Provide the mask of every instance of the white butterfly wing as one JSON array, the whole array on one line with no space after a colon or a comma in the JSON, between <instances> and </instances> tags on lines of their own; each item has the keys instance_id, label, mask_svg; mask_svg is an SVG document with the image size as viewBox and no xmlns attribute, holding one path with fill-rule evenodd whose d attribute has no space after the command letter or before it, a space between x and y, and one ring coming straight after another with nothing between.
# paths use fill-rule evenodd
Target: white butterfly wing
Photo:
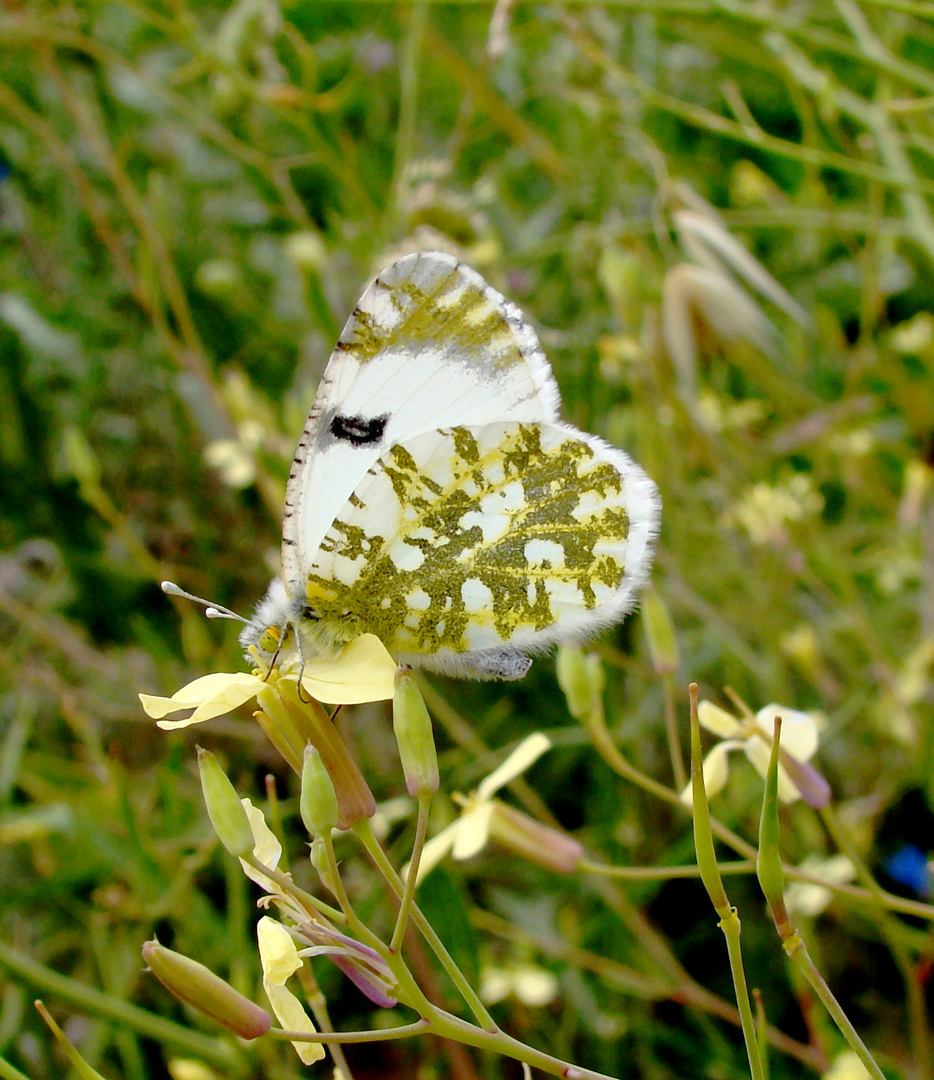
<instances>
[{"instance_id":1,"label":"white butterfly wing","mask_svg":"<svg viewBox=\"0 0 934 1080\"><path fill-rule=\"evenodd\" d=\"M623 618L649 571L653 541L658 529L659 506L656 486L626 454L566 424L507 422L436 430L391 446L367 473L329 527L307 578L308 604L326 638L351 637L360 632L376 633L398 659L454 674L493 677L520 677L529 666L522 653L540 651L557 641L581 638Z\"/></svg>"},{"instance_id":2,"label":"white butterfly wing","mask_svg":"<svg viewBox=\"0 0 934 1080\"><path fill-rule=\"evenodd\" d=\"M332 520L368 471L391 446L440 427L511 420L547 423L556 420L560 403L557 388L536 336L518 308L490 286L474 271L447 254L432 252L405 256L383 271L366 290L345 327L326 368L293 462L286 494L282 551L283 579L291 596L303 595L308 572Z\"/></svg>"}]
</instances>

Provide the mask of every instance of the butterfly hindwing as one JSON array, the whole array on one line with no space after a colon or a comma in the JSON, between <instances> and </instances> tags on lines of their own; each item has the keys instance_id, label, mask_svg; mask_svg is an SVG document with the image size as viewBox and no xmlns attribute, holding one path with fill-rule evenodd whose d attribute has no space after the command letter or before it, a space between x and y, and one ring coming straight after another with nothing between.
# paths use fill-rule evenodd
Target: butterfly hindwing
<instances>
[{"instance_id":1,"label":"butterfly hindwing","mask_svg":"<svg viewBox=\"0 0 934 1080\"><path fill-rule=\"evenodd\" d=\"M283 578L290 593L299 590L332 519L368 470L388 448L441 426L505 420L548 422L556 419L560 396L534 331L516 306L491 287L478 274L447 254L434 252L405 256L383 271L366 290L345 327L326 368L290 473L283 526Z\"/></svg>"},{"instance_id":2,"label":"butterfly hindwing","mask_svg":"<svg viewBox=\"0 0 934 1080\"><path fill-rule=\"evenodd\" d=\"M455 674L503 676L514 651L539 651L559 638L574 637L615 621L630 609L647 569L647 550L656 526L654 485L625 454L565 424L501 422L435 430L391 446L371 467L329 527L307 577L307 605L319 619L319 632L333 641L375 632L395 656Z\"/></svg>"}]
</instances>

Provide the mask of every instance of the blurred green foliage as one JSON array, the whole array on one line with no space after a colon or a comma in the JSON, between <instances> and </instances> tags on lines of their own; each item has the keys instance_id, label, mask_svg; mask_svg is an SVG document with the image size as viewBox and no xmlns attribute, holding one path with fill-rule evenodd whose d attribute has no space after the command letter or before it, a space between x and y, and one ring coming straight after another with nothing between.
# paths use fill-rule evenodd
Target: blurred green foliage
<instances>
[{"instance_id":1,"label":"blurred green foliage","mask_svg":"<svg viewBox=\"0 0 934 1080\"><path fill-rule=\"evenodd\" d=\"M87 1059L109 1077L183 1077L180 1060L197 1059L226 1077L300 1076L288 1046L238 1046L177 1005L141 969L139 945L154 934L254 995L253 894L212 837L198 791L192 737L157 733L134 699L239 663L234 631L159 593L162 577L247 613L273 573L287 464L329 350L369 275L413 247L454 249L535 319L564 396L566 417L626 448L659 484L665 507L654 584L671 613L681 656L674 697L683 720L688 680L721 704L728 686L755 710L772 700L825 716L817 763L830 782L839 826L885 887L924 900L925 880L899 885L887 860L908 848L934 852L932 436L934 432L933 5L922 0L804 0L794 5L723 0L547 4L102 0L8 2L0 23L0 595L0 1057L38 1080L63 1070L30 1001L42 995ZM508 995L495 1016L515 1036L614 1076L746 1076L745 1050L731 1017L729 973L713 910L697 881L562 879L491 849L474 861L437 870L422 903L466 971L537 964L558 976L557 997L540 1008ZM558 744L517 793L528 810L545 807L601 861L642 868L692 863L690 819L676 804L614 776L571 720L545 659L516 687L433 684L430 703L441 721L443 788L467 791L519 737L543 727ZM843 892L803 930L822 970L891 1076L930 1076L930 913L909 920ZM787 966L753 878L729 877L730 898L741 910L747 975L785 1041L771 1054L774 1078L826 1072L844 1045ZM627 759L667 788L677 787L664 726L666 681L653 673L638 616L598 645L609 671L607 721ZM298 831L294 783L245 715L201 728L242 792L262 799L264 774L274 771L297 877L311 879ZM518 1077L514 1064L411 1040L350 1054L359 1075ZM705 293L686 212L734 236L814 318L813 328L753 294L754 279L708 258ZM385 709L367 706L342 721L378 799L404 791ZM838 850L827 820L798 802L783 811L783 853L790 864ZM741 763L712 811L754 843L762 781ZM387 1023L329 966L318 973L338 1028ZM357 903L377 913L384 900L348 846ZM389 841L403 860L412 836L396 823ZM694 344L694 354L672 350L672 329ZM129 1003L174 1022L161 1030Z\"/></svg>"}]
</instances>

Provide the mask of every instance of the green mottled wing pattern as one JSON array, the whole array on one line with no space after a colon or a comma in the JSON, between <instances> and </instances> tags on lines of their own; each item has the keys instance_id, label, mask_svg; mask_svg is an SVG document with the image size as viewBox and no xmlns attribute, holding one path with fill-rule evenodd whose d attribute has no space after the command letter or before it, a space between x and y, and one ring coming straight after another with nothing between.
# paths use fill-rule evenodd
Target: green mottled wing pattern
<instances>
[{"instance_id":1,"label":"green mottled wing pattern","mask_svg":"<svg viewBox=\"0 0 934 1080\"><path fill-rule=\"evenodd\" d=\"M643 524L631 535L631 518L638 523L654 498L654 487L626 455L565 424L503 423L442 428L391 447L369 471L330 526L307 577L307 614L324 639L337 642L367 631L378 635L395 656L415 656L423 664L461 654L468 668L471 653L503 646L532 650L617 620L631 605L651 538Z\"/></svg>"}]
</instances>

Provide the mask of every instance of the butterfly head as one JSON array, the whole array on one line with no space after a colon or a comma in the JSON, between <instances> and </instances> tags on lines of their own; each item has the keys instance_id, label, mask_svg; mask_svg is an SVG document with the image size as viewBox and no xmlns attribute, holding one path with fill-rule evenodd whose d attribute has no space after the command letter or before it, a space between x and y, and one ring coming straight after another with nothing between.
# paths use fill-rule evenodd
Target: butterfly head
<instances>
[{"instance_id":1,"label":"butterfly head","mask_svg":"<svg viewBox=\"0 0 934 1080\"><path fill-rule=\"evenodd\" d=\"M294 646L294 629L298 624L302 614L301 603L290 597L281 578L276 577L272 581L264 597L257 606L252 618L247 621L239 636L239 641L248 662L258 661L266 667L270 666L285 653L291 652Z\"/></svg>"}]
</instances>

